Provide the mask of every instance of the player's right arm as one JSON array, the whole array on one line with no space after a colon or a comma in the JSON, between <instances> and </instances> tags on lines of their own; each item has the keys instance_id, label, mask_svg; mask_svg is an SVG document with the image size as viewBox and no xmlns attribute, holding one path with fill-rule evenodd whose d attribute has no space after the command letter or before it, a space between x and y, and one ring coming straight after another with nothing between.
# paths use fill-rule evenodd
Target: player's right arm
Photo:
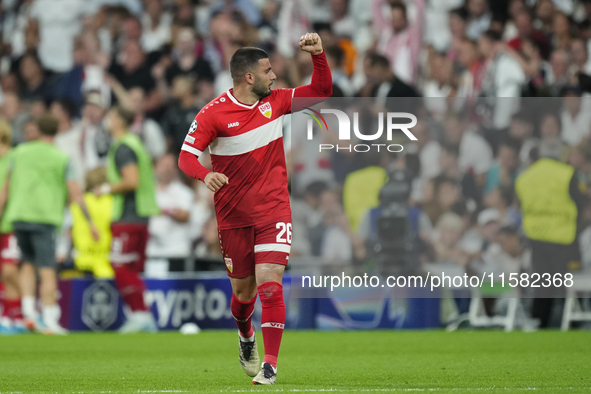
<instances>
[{"instance_id":1,"label":"player's right arm","mask_svg":"<svg viewBox=\"0 0 591 394\"><path fill-rule=\"evenodd\" d=\"M213 121L210 120L206 110L202 110L196 117L190 128L182 146L178 164L180 169L189 177L203 181L210 191L215 192L225 185L230 183L228 177L223 174L211 171L203 166L199 161L199 157L210 143L216 138L217 132Z\"/></svg>"}]
</instances>

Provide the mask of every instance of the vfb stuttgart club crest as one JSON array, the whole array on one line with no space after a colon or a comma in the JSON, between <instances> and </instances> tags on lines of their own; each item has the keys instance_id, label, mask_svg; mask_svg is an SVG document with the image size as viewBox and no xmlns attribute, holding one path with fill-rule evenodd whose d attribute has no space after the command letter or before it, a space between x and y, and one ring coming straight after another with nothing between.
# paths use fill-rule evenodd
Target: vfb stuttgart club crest
<instances>
[{"instance_id":1,"label":"vfb stuttgart club crest","mask_svg":"<svg viewBox=\"0 0 591 394\"><path fill-rule=\"evenodd\" d=\"M225 265L226 265L229 272L232 273L233 271L233 263L231 258L227 257L224 258Z\"/></svg>"},{"instance_id":2,"label":"vfb stuttgart club crest","mask_svg":"<svg viewBox=\"0 0 591 394\"><path fill-rule=\"evenodd\" d=\"M271 118L272 114L272 108L270 103L268 102L266 102L258 107L260 111L263 115L269 119Z\"/></svg>"}]
</instances>

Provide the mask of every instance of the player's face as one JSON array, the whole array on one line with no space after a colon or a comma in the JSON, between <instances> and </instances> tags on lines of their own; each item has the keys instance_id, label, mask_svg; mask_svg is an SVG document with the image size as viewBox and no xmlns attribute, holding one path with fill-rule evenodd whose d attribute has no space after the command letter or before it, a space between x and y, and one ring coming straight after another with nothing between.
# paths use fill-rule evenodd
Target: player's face
<instances>
[{"instance_id":1,"label":"player's face","mask_svg":"<svg viewBox=\"0 0 591 394\"><path fill-rule=\"evenodd\" d=\"M259 62L259 66L254 74L255 80L252 91L256 95L261 98L268 97L271 93L271 87L275 79L277 78L273 71L272 71L269 59L260 59Z\"/></svg>"}]
</instances>

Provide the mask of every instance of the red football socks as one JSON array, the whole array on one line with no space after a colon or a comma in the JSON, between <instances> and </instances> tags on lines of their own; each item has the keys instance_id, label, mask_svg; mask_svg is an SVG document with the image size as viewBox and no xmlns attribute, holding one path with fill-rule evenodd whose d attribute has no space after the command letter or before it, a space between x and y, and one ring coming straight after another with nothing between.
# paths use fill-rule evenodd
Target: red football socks
<instances>
[{"instance_id":1,"label":"red football socks","mask_svg":"<svg viewBox=\"0 0 591 394\"><path fill-rule=\"evenodd\" d=\"M251 300L247 302L241 302L233 293L231 301L231 309L232 315L237 325L240 335L244 338L250 338L254 335L254 331L251 322L253 313L256 300L256 296Z\"/></svg>"},{"instance_id":2,"label":"red football socks","mask_svg":"<svg viewBox=\"0 0 591 394\"><path fill-rule=\"evenodd\" d=\"M14 321L18 321L23 319L22 311L21 306L21 302L20 297L16 299L6 299L2 300L3 308L2 316L10 319Z\"/></svg>"},{"instance_id":3,"label":"red football socks","mask_svg":"<svg viewBox=\"0 0 591 394\"><path fill-rule=\"evenodd\" d=\"M264 343L265 353L263 361L269 363L275 368L277 367L277 359L284 327L285 319L285 308L283 296L283 288L281 284L276 282L267 282L257 287L262 305L262 310L261 325Z\"/></svg>"},{"instance_id":4,"label":"red football socks","mask_svg":"<svg viewBox=\"0 0 591 394\"><path fill-rule=\"evenodd\" d=\"M113 265L116 284L125 304L130 308L132 312L147 311L144 299L144 284L138 273L130 269L124 265Z\"/></svg>"}]
</instances>

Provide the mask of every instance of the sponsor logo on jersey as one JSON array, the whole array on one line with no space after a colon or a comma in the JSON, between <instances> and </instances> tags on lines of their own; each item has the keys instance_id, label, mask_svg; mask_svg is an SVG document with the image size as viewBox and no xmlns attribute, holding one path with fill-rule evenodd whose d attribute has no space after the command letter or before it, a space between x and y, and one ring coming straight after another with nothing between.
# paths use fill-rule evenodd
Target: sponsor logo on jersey
<instances>
[{"instance_id":1,"label":"sponsor logo on jersey","mask_svg":"<svg viewBox=\"0 0 591 394\"><path fill-rule=\"evenodd\" d=\"M188 134L192 134L196 131L198 124L199 123L195 120L193 120L193 121L188 132Z\"/></svg>"},{"instance_id":2,"label":"sponsor logo on jersey","mask_svg":"<svg viewBox=\"0 0 591 394\"><path fill-rule=\"evenodd\" d=\"M239 126L239 122L232 122L234 123L229 123L228 126L228 128L231 128Z\"/></svg>"},{"instance_id":3,"label":"sponsor logo on jersey","mask_svg":"<svg viewBox=\"0 0 591 394\"><path fill-rule=\"evenodd\" d=\"M266 117L270 119L272 115L272 108L270 103L268 102L266 102L258 107L261 113Z\"/></svg>"},{"instance_id":4,"label":"sponsor logo on jersey","mask_svg":"<svg viewBox=\"0 0 591 394\"><path fill-rule=\"evenodd\" d=\"M102 331L107 329L117 320L118 292L110 283L102 281L97 281L85 290L82 297L82 320L92 331Z\"/></svg>"},{"instance_id":5,"label":"sponsor logo on jersey","mask_svg":"<svg viewBox=\"0 0 591 394\"><path fill-rule=\"evenodd\" d=\"M224 260L226 266L229 272L232 273L233 269L233 263L231 258L225 257Z\"/></svg>"}]
</instances>

